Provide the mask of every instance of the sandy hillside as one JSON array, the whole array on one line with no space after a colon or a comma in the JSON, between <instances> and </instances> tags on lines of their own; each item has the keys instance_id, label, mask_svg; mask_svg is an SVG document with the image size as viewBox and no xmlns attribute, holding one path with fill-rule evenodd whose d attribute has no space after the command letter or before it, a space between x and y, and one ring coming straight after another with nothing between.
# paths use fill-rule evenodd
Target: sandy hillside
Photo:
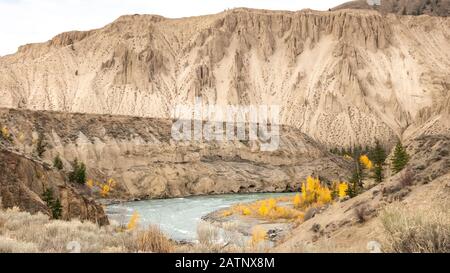
<instances>
[{"instance_id":1,"label":"sandy hillside","mask_svg":"<svg viewBox=\"0 0 450 273\"><path fill-rule=\"evenodd\" d=\"M450 184L450 167L449 146L450 140L448 136L428 136L414 139L408 143L407 148L411 158L407 168L412 175L409 183L405 182L405 170L388 178L383 182L352 199L334 204L303 223L290 234L285 241L276 247L274 251L287 252L366 252L374 250L368 242L375 241L381 245L387 247L387 241L388 237L385 231L382 220L384 211L395 211L395 208L401 208L403 212L396 217L422 217L420 221L434 221L435 212L448 215ZM415 241L413 237L407 239L407 234L402 234L406 237L405 246L409 243L411 247ZM441 235L448 239L448 230L444 230ZM411 232L418 227L404 227ZM396 226L404 225L408 222L402 223L400 218ZM431 232L431 228L422 232ZM384 251L393 251L389 249L380 249ZM430 237L428 243L432 244Z\"/></svg>"}]
</instances>

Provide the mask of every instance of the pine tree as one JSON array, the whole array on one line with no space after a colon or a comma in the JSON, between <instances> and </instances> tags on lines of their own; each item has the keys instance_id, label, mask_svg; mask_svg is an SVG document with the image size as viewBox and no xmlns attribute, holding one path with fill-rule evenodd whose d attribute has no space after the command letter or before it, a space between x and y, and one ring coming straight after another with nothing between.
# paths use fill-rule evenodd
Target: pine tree
<instances>
[{"instance_id":1,"label":"pine tree","mask_svg":"<svg viewBox=\"0 0 450 273\"><path fill-rule=\"evenodd\" d=\"M354 197L361 192L361 190L363 186L363 176L361 162L360 164L359 160L355 160L355 165L354 170L352 176L350 180L350 184L348 189L348 193L349 197L353 198Z\"/></svg>"},{"instance_id":2,"label":"pine tree","mask_svg":"<svg viewBox=\"0 0 450 273\"><path fill-rule=\"evenodd\" d=\"M386 153L384 149L378 140L377 139L375 147L370 151L369 156L370 158L373 162L375 166L373 170L374 176L375 181L378 183L382 182L384 178L383 171L383 167L385 163L386 157Z\"/></svg>"},{"instance_id":3,"label":"pine tree","mask_svg":"<svg viewBox=\"0 0 450 273\"><path fill-rule=\"evenodd\" d=\"M86 182L86 167L84 163L78 163L78 161L76 158L72 164L73 170L70 174L69 172L69 181L72 182L81 184L85 184Z\"/></svg>"},{"instance_id":4,"label":"pine tree","mask_svg":"<svg viewBox=\"0 0 450 273\"><path fill-rule=\"evenodd\" d=\"M53 219L58 219L61 217L62 211L62 206L60 202L59 198L55 200L53 190L50 188L48 188L44 190L43 197L42 196L43 201L45 201L52 214Z\"/></svg>"},{"instance_id":5,"label":"pine tree","mask_svg":"<svg viewBox=\"0 0 450 273\"><path fill-rule=\"evenodd\" d=\"M45 143L43 134L40 133L38 137L38 138L36 146L36 152L39 157L43 157L42 156L45 151L47 144Z\"/></svg>"},{"instance_id":6,"label":"pine tree","mask_svg":"<svg viewBox=\"0 0 450 273\"><path fill-rule=\"evenodd\" d=\"M63 168L63 163L59 156L59 154L54 158L53 165L53 166L59 170L62 170Z\"/></svg>"},{"instance_id":7,"label":"pine tree","mask_svg":"<svg viewBox=\"0 0 450 273\"><path fill-rule=\"evenodd\" d=\"M45 202L46 202L47 206L51 207L51 206L53 203L54 202L53 191L51 188L46 188L48 189L44 189L46 190L44 191L42 200Z\"/></svg>"},{"instance_id":8,"label":"pine tree","mask_svg":"<svg viewBox=\"0 0 450 273\"><path fill-rule=\"evenodd\" d=\"M53 204L51 210L52 208L52 215L54 219L59 219L61 217L62 211L62 206L60 202L59 197Z\"/></svg>"},{"instance_id":9,"label":"pine tree","mask_svg":"<svg viewBox=\"0 0 450 273\"><path fill-rule=\"evenodd\" d=\"M371 150L369 154L369 158L372 160L375 165L382 165L384 164L387 157L386 153L384 149L378 140L377 139L375 147Z\"/></svg>"},{"instance_id":10,"label":"pine tree","mask_svg":"<svg viewBox=\"0 0 450 273\"><path fill-rule=\"evenodd\" d=\"M384 177L383 170L383 166L381 165L375 165L374 169L373 170L373 177L375 180L375 182L380 183L383 181Z\"/></svg>"},{"instance_id":11,"label":"pine tree","mask_svg":"<svg viewBox=\"0 0 450 273\"><path fill-rule=\"evenodd\" d=\"M395 148L394 153L392 160L392 170L395 174L401 171L407 164L409 160L409 156L406 150L403 146L401 142L398 142Z\"/></svg>"}]
</instances>

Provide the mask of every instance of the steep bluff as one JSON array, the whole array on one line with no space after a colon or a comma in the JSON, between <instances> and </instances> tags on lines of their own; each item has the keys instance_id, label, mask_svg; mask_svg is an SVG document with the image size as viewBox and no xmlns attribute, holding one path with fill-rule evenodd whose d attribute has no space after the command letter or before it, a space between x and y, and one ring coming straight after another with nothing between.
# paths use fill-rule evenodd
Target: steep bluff
<instances>
[{"instance_id":1,"label":"steep bluff","mask_svg":"<svg viewBox=\"0 0 450 273\"><path fill-rule=\"evenodd\" d=\"M123 16L103 28L85 32L65 32L46 43L23 46L16 54L0 58L0 106L27 109L168 118L173 107L180 103L193 102L195 96L201 96L208 104L280 104L282 123L299 129L316 140L330 147L373 143L376 137L386 143L403 136L405 129L414 130L446 111L443 102L449 101L450 71L450 20L444 17L384 15L376 11L354 10L342 10L330 12L303 11L293 12L236 9L214 15L177 19L169 19L152 15Z\"/></svg>"},{"instance_id":2,"label":"steep bluff","mask_svg":"<svg viewBox=\"0 0 450 273\"><path fill-rule=\"evenodd\" d=\"M66 182L66 178L59 172L53 169L49 166L31 158L5 148L2 143L0 147L0 208L6 208L19 207L20 209L34 213L41 212L48 215L52 215L50 209L43 200L43 192L47 189L52 189L54 192L54 197L60 199L62 207L62 219L68 220L74 218L91 221L100 225L104 225L109 223L108 219L103 210L102 206L96 204L92 197Z\"/></svg>"},{"instance_id":3,"label":"steep bluff","mask_svg":"<svg viewBox=\"0 0 450 273\"><path fill-rule=\"evenodd\" d=\"M309 175L318 175L331 181L345 179L350 175L351 163L341 158L330 154L320 145L296 129L287 127L281 128L279 149L273 152L262 152L259 148L260 143L255 141L206 142L198 141L176 143L171 137L171 120L118 116L78 114L4 109L0 109L0 125L7 127L11 133L11 140L4 145L21 153L37 158L37 138L41 138L46 148L41 158L51 166L54 156L59 155L63 161L65 172L71 170L71 163L75 158L86 163L88 178L102 182L113 178L117 184L109 197L130 199L137 198L161 198L208 194L260 192L279 192L299 190L300 181Z\"/></svg>"}]
</instances>

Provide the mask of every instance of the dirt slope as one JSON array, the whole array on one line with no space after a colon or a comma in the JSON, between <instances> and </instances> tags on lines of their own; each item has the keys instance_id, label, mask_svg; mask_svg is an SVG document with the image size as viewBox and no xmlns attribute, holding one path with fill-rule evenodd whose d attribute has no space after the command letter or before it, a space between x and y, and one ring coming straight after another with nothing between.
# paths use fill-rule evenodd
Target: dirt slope
<instances>
[{"instance_id":1,"label":"dirt slope","mask_svg":"<svg viewBox=\"0 0 450 273\"><path fill-rule=\"evenodd\" d=\"M367 244L371 241L376 241L384 244L385 235L379 217L381 211L390 203L399 202L410 210L424 211L434 203L440 203L449 202L450 184L450 139L447 135L419 137L409 142L407 148L411 158L408 167L414 174L413 184L404 186L401 181L405 171L388 178L385 182L352 199L335 204L305 222L292 232L291 236L283 243L276 247L275 251L290 252L368 252ZM361 223L356 211L363 208L364 222Z\"/></svg>"}]
</instances>

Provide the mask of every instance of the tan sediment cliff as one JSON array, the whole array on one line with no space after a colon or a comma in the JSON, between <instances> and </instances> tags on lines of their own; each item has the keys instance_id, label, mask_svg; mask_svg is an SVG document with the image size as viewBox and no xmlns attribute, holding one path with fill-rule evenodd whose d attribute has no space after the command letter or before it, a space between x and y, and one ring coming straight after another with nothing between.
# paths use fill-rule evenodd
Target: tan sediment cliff
<instances>
[{"instance_id":1,"label":"tan sediment cliff","mask_svg":"<svg viewBox=\"0 0 450 273\"><path fill-rule=\"evenodd\" d=\"M53 169L49 166L31 158L9 150L4 147L0 147L0 208L7 208L18 207L23 210L33 213L41 212L48 215L52 215L46 203L42 200L45 189L53 189L54 193L54 197L60 199L62 207L62 213L61 217L66 220L76 218L82 220L88 220L101 225L108 224L108 220L101 205L96 204L93 198L74 185L66 182L66 178L59 172Z\"/></svg>"},{"instance_id":2,"label":"tan sediment cliff","mask_svg":"<svg viewBox=\"0 0 450 273\"><path fill-rule=\"evenodd\" d=\"M194 101L194 96L201 96L208 104L280 104L282 111L281 122L296 128L329 147L345 145L370 144L377 138L386 142L402 136L405 129L414 130L439 116L448 107L450 79L450 20L444 17L383 15L375 11L359 10L342 10L330 12L303 11L293 12L236 9L213 15L178 19L169 19L152 15L123 16L103 28L86 32L69 32L61 34L46 43L23 46L16 54L0 58L0 106L6 107L92 113L121 114L147 117L168 118L173 105Z\"/></svg>"},{"instance_id":3,"label":"tan sediment cliff","mask_svg":"<svg viewBox=\"0 0 450 273\"><path fill-rule=\"evenodd\" d=\"M345 179L349 174L349 162L330 154L320 145L296 129L285 127L281 130L281 141L279 149L273 152L261 152L257 141L175 143L170 136L172 122L168 120L119 116L77 114L6 109L0 109L0 125L8 127L12 135L12 141L6 144L12 149L31 156L36 156L36 139L40 134L43 138L46 147L42 157L50 165L54 157L59 154L63 160L66 171L71 169L69 162L77 158L88 165L88 177L100 181L113 178L118 184L112 193L111 197L131 199L136 198L161 198L208 194L258 192L280 192L298 190L300 185L299 181L309 175L314 174L329 179Z\"/></svg>"}]
</instances>

